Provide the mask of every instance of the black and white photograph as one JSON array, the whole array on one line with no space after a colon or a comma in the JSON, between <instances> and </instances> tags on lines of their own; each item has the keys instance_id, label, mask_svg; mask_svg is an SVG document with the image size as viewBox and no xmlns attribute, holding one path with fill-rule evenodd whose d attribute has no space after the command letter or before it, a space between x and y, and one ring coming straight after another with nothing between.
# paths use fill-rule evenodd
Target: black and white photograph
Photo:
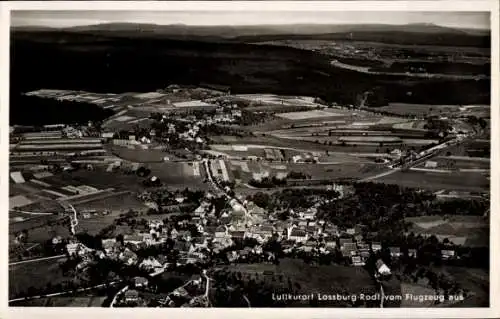
<instances>
[{"instance_id":1,"label":"black and white photograph","mask_svg":"<svg viewBox=\"0 0 500 319\"><path fill-rule=\"evenodd\" d=\"M479 9L466 10L455 7L399 11L364 8L288 10L282 6L271 9L268 1L261 11L257 5L228 10L205 3L189 10L166 5L160 9L147 7L102 9L89 2L86 8L57 7L10 9L9 40L4 45L9 56L8 121L8 207L8 307L186 308L359 308L491 308L493 300L490 268L492 161L498 150L492 147L492 126L498 124L492 113L492 58L492 1L479 1Z\"/></svg>"}]
</instances>

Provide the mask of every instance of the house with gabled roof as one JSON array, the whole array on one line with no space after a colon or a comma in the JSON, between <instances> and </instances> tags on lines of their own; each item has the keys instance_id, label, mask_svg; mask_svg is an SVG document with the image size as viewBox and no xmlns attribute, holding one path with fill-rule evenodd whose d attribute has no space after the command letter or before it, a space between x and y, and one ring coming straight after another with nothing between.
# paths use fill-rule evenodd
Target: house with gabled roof
<instances>
[{"instance_id":1,"label":"house with gabled roof","mask_svg":"<svg viewBox=\"0 0 500 319\"><path fill-rule=\"evenodd\" d=\"M370 245L366 243L362 242L357 242L357 245L358 249L363 250L370 250Z\"/></svg>"},{"instance_id":2,"label":"house with gabled roof","mask_svg":"<svg viewBox=\"0 0 500 319\"><path fill-rule=\"evenodd\" d=\"M456 254L455 250L441 250L441 255L443 260L447 260L456 258Z\"/></svg>"},{"instance_id":3,"label":"house with gabled roof","mask_svg":"<svg viewBox=\"0 0 500 319\"><path fill-rule=\"evenodd\" d=\"M339 244L341 249L346 245L344 244L353 243L353 240L350 238L341 238L339 240Z\"/></svg>"},{"instance_id":4,"label":"house with gabled roof","mask_svg":"<svg viewBox=\"0 0 500 319\"><path fill-rule=\"evenodd\" d=\"M301 228L303 228L307 227L308 223L307 221L303 220L302 220L298 222L298 226Z\"/></svg>"},{"instance_id":5,"label":"house with gabled roof","mask_svg":"<svg viewBox=\"0 0 500 319\"><path fill-rule=\"evenodd\" d=\"M220 225L222 226L218 226L215 230L215 234L213 235L217 238L218 237L226 237L224 236L228 235L228 231L227 227Z\"/></svg>"},{"instance_id":6,"label":"house with gabled roof","mask_svg":"<svg viewBox=\"0 0 500 319\"><path fill-rule=\"evenodd\" d=\"M128 302L137 302L139 299L139 293L138 291L133 289L128 289L130 290L125 291L124 296L125 301Z\"/></svg>"},{"instance_id":7,"label":"house with gabled roof","mask_svg":"<svg viewBox=\"0 0 500 319\"><path fill-rule=\"evenodd\" d=\"M367 260L370 256L370 250L368 249L358 249L358 253L361 258L363 261Z\"/></svg>"},{"instance_id":8,"label":"house with gabled roof","mask_svg":"<svg viewBox=\"0 0 500 319\"><path fill-rule=\"evenodd\" d=\"M353 265L356 266L365 266L365 263L360 256L352 256L351 259Z\"/></svg>"},{"instance_id":9,"label":"house with gabled roof","mask_svg":"<svg viewBox=\"0 0 500 319\"><path fill-rule=\"evenodd\" d=\"M391 257L396 258L402 257L400 256L402 255L400 247L396 247L392 246L393 247L389 247L389 249Z\"/></svg>"},{"instance_id":10,"label":"house with gabled roof","mask_svg":"<svg viewBox=\"0 0 500 319\"><path fill-rule=\"evenodd\" d=\"M290 235L288 237L289 240L292 240L296 242L303 242L307 241L308 237L309 237L307 233L303 230L302 230L295 228L290 231Z\"/></svg>"},{"instance_id":11,"label":"house with gabled roof","mask_svg":"<svg viewBox=\"0 0 500 319\"><path fill-rule=\"evenodd\" d=\"M352 243L345 243L342 245L340 249L343 256L346 257L350 257L358 254L357 252L357 248L356 244L351 242Z\"/></svg>"},{"instance_id":12,"label":"house with gabled roof","mask_svg":"<svg viewBox=\"0 0 500 319\"><path fill-rule=\"evenodd\" d=\"M373 252L377 252L381 250L382 250L382 246L380 242L372 242L371 244L371 248Z\"/></svg>"},{"instance_id":13,"label":"house with gabled roof","mask_svg":"<svg viewBox=\"0 0 500 319\"><path fill-rule=\"evenodd\" d=\"M335 238L336 237L330 236L324 238L325 248L335 248L337 246L337 242Z\"/></svg>"},{"instance_id":14,"label":"house with gabled roof","mask_svg":"<svg viewBox=\"0 0 500 319\"><path fill-rule=\"evenodd\" d=\"M106 253L107 254L108 254L115 249L117 242L115 238L112 238L108 239L102 239L101 243L103 248Z\"/></svg>"},{"instance_id":15,"label":"house with gabled roof","mask_svg":"<svg viewBox=\"0 0 500 319\"><path fill-rule=\"evenodd\" d=\"M171 229L170 233L170 237L173 239L177 239L175 238L179 237L179 232L176 228L172 228L174 229Z\"/></svg>"},{"instance_id":16,"label":"house with gabled roof","mask_svg":"<svg viewBox=\"0 0 500 319\"><path fill-rule=\"evenodd\" d=\"M206 248L208 244L208 241L206 237L194 237L191 241L194 246L195 249L202 248Z\"/></svg>"},{"instance_id":17,"label":"house with gabled roof","mask_svg":"<svg viewBox=\"0 0 500 319\"><path fill-rule=\"evenodd\" d=\"M338 226L330 224L325 224L323 227L323 233L334 236L339 237L340 233L338 227Z\"/></svg>"},{"instance_id":18,"label":"house with gabled roof","mask_svg":"<svg viewBox=\"0 0 500 319\"><path fill-rule=\"evenodd\" d=\"M150 220L149 223L149 227L152 229L158 229L158 228L163 226L164 224L162 220Z\"/></svg>"},{"instance_id":19,"label":"house with gabled roof","mask_svg":"<svg viewBox=\"0 0 500 319\"><path fill-rule=\"evenodd\" d=\"M391 274L391 271L389 267L380 259L379 258L376 262L377 273L382 276L386 276Z\"/></svg>"},{"instance_id":20,"label":"house with gabled roof","mask_svg":"<svg viewBox=\"0 0 500 319\"><path fill-rule=\"evenodd\" d=\"M204 226L204 231L205 235L211 236L215 236L216 231L218 226L215 226L211 225L209 226Z\"/></svg>"},{"instance_id":21,"label":"house with gabled roof","mask_svg":"<svg viewBox=\"0 0 500 319\"><path fill-rule=\"evenodd\" d=\"M183 239L183 240L187 241L191 240L192 236L192 235L191 231L187 230L183 230L179 231L179 236L177 236Z\"/></svg>"},{"instance_id":22,"label":"house with gabled roof","mask_svg":"<svg viewBox=\"0 0 500 319\"><path fill-rule=\"evenodd\" d=\"M243 240L245 237L245 231L230 231L231 238L234 240Z\"/></svg>"},{"instance_id":23,"label":"house with gabled roof","mask_svg":"<svg viewBox=\"0 0 500 319\"><path fill-rule=\"evenodd\" d=\"M188 253L194 251L194 247L190 242L186 241L179 240L175 242L173 249L181 253Z\"/></svg>"},{"instance_id":24,"label":"house with gabled roof","mask_svg":"<svg viewBox=\"0 0 500 319\"><path fill-rule=\"evenodd\" d=\"M138 262L138 258L136 254L132 251L130 249L126 248L123 252L120 253L119 258L122 262L124 262L129 265L134 265Z\"/></svg>"},{"instance_id":25,"label":"house with gabled roof","mask_svg":"<svg viewBox=\"0 0 500 319\"><path fill-rule=\"evenodd\" d=\"M163 265L157 260L153 257L150 257L145 259L140 263L139 267L148 271L153 271L156 269L163 268Z\"/></svg>"},{"instance_id":26,"label":"house with gabled roof","mask_svg":"<svg viewBox=\"0 0 500 319\"><path fill-rule=\"evenodd\" d=\"M147 278L136 276L138 277L134 277L134 286L137 288L146 288L148 285L148 279L145 279Z\"/></svg>"},{"instance_id":27,"label":"house with gabled roof","mask_svg":"<svg viewBox=\"0 0 500 319\"><path fill-rule=\"evenodd\" d=\"M305 227L305 231L311 236L314 236L319 235L320 231L320 228L316 226L309 225Z\"/></svg>"},{"instance_id":28,"label":"house with gabled roof","mask_svg":"<svg viewBox=\"0 0 500 319\"><path fill-rule=\"evenodd\" d=\"M353 236L356 234L355 228L347 228L346 230L346 234Z\"/></svg>"}]
</instances>

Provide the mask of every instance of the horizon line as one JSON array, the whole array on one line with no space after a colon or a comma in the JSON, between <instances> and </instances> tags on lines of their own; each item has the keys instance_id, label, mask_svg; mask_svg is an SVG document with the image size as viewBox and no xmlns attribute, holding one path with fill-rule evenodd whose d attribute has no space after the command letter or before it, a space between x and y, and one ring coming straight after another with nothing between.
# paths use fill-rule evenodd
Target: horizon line
<instances>
[{"instance_id":1,"label":"horizon line","mask_svg":"<svg viewBox=\"0 0 500 319\"><path fill-rule=\"evenodd\" d=\"M340 25L344 26L369 25L403 26L415 25L430 26L435 26L443 28L459 30L474 30L491 31L491 27L477 26L469 26L465 27L455 26L450 26L434 23L419 22L413 23L379 23L375 22L359 23L323 23L319 22L305 23L274 23L252 24L222 24L218 25L206 24L197 24L175 23L168 24L152 23L141 22L119 21L110 21L106 22L86 24L68 26L55 26L33 25L28 24L12 25L9 28L20 28L24 27L35 28L42 28L58 30L102 25L123 24L140 25L163 26L175 26L198 27L246 27L269 26L298 26L302 25L319 26L333 26Z\"/></svg>"}]
</instances>

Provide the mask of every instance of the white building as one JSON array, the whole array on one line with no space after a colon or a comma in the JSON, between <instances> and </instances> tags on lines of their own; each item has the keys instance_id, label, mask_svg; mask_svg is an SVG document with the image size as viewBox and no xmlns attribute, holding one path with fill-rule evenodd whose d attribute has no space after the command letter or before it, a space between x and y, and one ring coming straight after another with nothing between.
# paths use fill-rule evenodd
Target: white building
<instances>
[{"instance_id":1,"label":"white building","mask_svg":"<svg viewBox=\"0 0 500 319\"><path fill-rule=\"evenodd\" d=\"M378 274L383 275L390 275L391 273L391 271L389 267L380 259L378 259L376 263L377 270Z\"/></svg>"}]
</instances>

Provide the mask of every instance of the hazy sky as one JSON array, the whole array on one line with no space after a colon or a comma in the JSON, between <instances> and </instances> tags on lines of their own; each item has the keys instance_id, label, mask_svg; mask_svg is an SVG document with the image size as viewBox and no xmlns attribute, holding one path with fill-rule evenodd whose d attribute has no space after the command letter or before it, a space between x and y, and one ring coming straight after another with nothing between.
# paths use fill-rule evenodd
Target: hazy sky
<instances>
[{"instance_id":1,"label":"hazy sky","mask_svg":"<svg viewBox=\"0 0 500 319\"><path fill-rule=\"evenodd\" d=\"M304 12L280 11L247 11L243 12L215 11L165 11L161 12L143 11L13 11L11 21L12 26L35 26L64 27L113 22L125 22L163 24L210 25L246 25L269 24L353 24L357 23L394 24L421 23L433 23L439 25L451 27L474 28L489 29L490 21L488 12L410 12L366 11L316 12L312 11Z\"/></svg>"}]
</instances>

